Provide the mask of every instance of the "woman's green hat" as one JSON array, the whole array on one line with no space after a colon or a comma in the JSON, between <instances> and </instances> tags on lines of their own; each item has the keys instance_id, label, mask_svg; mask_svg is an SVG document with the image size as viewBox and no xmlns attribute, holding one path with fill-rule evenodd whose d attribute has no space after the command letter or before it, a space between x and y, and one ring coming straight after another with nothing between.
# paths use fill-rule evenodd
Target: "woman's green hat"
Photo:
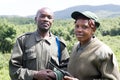
<instances>
[{"instance_id":1,"label":"woman's green hat","mask_svg":"<svg viewBox=\"0 0 120 80\"><path fill-rule=\"evenodd\" d=\"M72 18L76 20L84 17L85 18L91 19L95 21L96 28L97 27L101 26L100 25L99 19L95 13L88 11L81 12L77 11L74 11L71 15Z\"/></svg>"}]
</instances>

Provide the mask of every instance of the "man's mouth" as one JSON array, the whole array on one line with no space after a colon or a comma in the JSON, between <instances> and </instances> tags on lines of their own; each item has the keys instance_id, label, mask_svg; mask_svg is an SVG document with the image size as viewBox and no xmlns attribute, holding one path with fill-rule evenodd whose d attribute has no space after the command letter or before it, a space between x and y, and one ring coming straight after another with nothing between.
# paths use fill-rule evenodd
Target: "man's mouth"
<instances>
[{"instance_id":1,"label":"man's mouth","mask_svg":"<svg viewBox=\"0 0 120 80\"><path fill-rule=\"evenodd\" d=\"M42 23L43 26L48 27L49 25L50 24L44 23Z\"/></svg>"}]
</instances>

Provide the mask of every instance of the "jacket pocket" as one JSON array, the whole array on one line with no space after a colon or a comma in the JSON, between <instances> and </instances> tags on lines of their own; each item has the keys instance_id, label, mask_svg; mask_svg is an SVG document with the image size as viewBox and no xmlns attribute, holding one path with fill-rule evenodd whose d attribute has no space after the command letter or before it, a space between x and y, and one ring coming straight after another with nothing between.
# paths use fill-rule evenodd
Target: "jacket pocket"
<instances>
[{"instance_id":1,"label":"jacket pocket","mask_svg":"<svg viewBox=\"0 0 120 80\"><path fill-rule=\"evenodd\" d=\"M32 70L36 70L36 54L34 49L28 49L24 51L26 52L25 53L23 57L23 63L25 63L25 67Z\"/></svg>"}]
</instances>

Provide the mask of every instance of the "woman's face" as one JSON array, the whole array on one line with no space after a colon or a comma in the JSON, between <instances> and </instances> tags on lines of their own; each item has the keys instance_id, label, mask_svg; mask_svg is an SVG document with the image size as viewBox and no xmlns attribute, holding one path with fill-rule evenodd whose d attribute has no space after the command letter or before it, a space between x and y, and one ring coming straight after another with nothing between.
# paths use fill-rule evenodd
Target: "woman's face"
<instances>
[{"instance_id":1,"label":"woman's face","mask_svg":"<svg viewBox=\"0 0 120 80\"><path fill-rule=\"evenodd\" d=\"M94 27L93 26L90 20L86 19L78 19L77 21L76 19L74 31L76 36L78 40L78 42L79 40L81 44L85 44L86 43L90 40L94 33L96 28Z\"/></svg>"}]
</instances>

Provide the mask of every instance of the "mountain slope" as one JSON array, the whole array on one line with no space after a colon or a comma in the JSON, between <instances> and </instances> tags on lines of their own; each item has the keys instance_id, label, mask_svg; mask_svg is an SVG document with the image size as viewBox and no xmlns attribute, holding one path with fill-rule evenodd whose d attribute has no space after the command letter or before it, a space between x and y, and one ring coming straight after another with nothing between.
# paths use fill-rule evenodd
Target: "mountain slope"
<instances>
[{"instance_id":1,"label":"mountain slope","mask_svg":"<svg viewBox=\"0 0 120 80\"><path fill-rule=\"evenodd\" d=\"M109 17L113 17L120 16L120 5L117 5L110 4L106 5L94 6L87 5L83 5L71 7L60 11L56 11L55 14L55 19L65 19L70 18L71 13L74 11L85 11L86 10L91 11L95 13L100 17L104 18Z\"/></svg>"}]
</instances>

